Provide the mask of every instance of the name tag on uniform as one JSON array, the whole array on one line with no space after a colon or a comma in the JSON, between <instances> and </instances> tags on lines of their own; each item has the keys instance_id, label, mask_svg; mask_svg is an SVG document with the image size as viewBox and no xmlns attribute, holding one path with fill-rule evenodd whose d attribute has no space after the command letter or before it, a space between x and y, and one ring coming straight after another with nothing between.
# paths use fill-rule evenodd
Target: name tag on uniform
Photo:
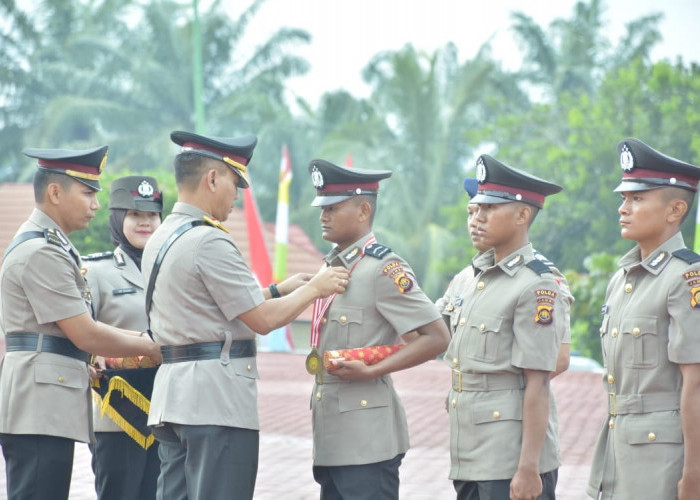
<instances>
[{"instance_id":1,"label":"name tag on uniform","mask_svg":"<svg viewBox=\"0 0 700 500\"><path fill-rule=\"evenodd\" d=\"M112 295L116 296L121 295L134 293L138 292L136 288L130 287L132 288L127 288L115 289L112 291Z\"/></svg>"}]
</instances>

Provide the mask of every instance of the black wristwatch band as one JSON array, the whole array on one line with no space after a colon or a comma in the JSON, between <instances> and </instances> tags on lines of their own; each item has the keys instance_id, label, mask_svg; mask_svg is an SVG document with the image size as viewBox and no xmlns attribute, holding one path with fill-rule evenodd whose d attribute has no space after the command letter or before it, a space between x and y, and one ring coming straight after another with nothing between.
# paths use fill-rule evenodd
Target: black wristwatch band
<instances>
[{"instance_id":1,"label":"black wristwatch band","mask_svg":"<svg viewBox=\"0 0 700 500\"><path fill-rule=\"evenodd\" d=\"M268 286L272 298L280 298L281 296L276 284L274 283L273 283Z\"/></svg>"}]
</instances>

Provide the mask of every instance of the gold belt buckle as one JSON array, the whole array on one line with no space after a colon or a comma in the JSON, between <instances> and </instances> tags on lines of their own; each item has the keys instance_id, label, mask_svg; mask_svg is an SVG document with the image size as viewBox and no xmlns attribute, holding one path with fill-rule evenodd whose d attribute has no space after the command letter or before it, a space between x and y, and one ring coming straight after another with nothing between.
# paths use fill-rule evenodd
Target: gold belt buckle
<instances>
[{"instance_id":1,"label":"gold belt buckle","mask_svg":"<svg viewBox=\"0 0 700 500\"><path fill-rule=\"evenodd\" d=\"M613 391L608 393L609 399L609 416L616 416L617 414L616 399L616 395Z\"/></svg>"},{"instance_id":2,"label":"gold belt buckle","mask_svg":"<svg viewBox=\"0 0 700 500\"><path fill-rule=\"evenodd\" d=\"M456 392L462 392L462 372L456 369L452 369L452 389Z\"/></svg>"}]
</instances>

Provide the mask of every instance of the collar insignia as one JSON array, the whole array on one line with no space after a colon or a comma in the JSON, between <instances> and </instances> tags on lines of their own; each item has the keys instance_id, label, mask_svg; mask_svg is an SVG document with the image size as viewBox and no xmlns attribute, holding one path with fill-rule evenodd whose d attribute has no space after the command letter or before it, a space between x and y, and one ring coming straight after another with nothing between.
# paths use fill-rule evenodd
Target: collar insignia
<instances>
[{"instance_id":1,"label":"collar insignia","mask_svg":"<svg viewBox=\"0 0 700 500\"><path fill-rule=\"evenodd\" d=\"M512 269L516 267L522 260L522 255L518 255L505 264L506 269Z\"/></svg>"},{"instance_id":2,"label":"collar insignia","mask_svg":"<svg viewBox=\"0 0 700 500\"><path fill-rule=\"evenodd\" d=\"M656 268L667 259L668 255L665 251L662 251L658 254L657 254L649 264L650 267L654 269Z\"/></svg>"}]
</instances>

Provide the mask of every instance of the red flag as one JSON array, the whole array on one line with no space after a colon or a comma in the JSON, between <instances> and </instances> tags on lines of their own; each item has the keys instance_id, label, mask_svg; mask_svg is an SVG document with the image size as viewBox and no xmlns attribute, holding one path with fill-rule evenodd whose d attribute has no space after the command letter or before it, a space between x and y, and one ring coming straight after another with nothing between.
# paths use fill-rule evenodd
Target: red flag
<instances>
[{"instance_id":1,"label":"red flag","mask_svg":"<svg viewBox=\"0 0 700 500\"><path fill-rule=\"evenodd\" d=\"M243 189L244 197L243 203L248 235L250 259L252 270L255 275L262 286L267 286L272 281L272 268L269 255L264 238L262 225L255 200L253 194L252 183L249 188Z\"/></svg>"}]
</instances>

